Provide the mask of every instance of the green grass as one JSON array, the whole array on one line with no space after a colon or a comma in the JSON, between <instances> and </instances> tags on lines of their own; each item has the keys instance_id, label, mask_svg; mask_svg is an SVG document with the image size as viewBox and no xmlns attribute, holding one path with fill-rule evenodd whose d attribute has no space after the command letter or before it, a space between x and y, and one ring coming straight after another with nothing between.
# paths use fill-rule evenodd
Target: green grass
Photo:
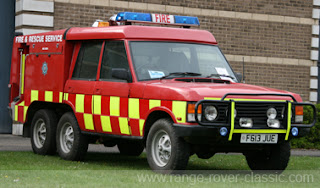
<instances>
[{"instance_id":1,"label":"green grass","mask_svg":"<svg viewBox=\"0 0 320 188\"><path fill-rule=\"evenodd\" d=\"M208 160L199 159L195 156L191 156L186 174L182 175L162 175L152 172L149 167L144 153L139 157L128 157L113 153L88 153L85 162L64 161L57 156L44 156L36 155L31 152L0 152L0 187L140 187L185 187L189 186L196 187L229 187L233 186L240 187L281 187L285 186L296 187L317 187L320 182L320 163L319 158L313 157L301 157L293 156L286 171L281 175L270 174L251 174L247 165L245 159L242 155L217 155ZM307 180L291 182L290 176L302 177L302 175L312 175L312 182L306 183ZM147 176L154 179L139 179ZM266 181L263 181L263 175L267 176ZM273 180L270 176L274 176ZM286 182L278 182L281 180Z\"/></svg>"}]
</instances>

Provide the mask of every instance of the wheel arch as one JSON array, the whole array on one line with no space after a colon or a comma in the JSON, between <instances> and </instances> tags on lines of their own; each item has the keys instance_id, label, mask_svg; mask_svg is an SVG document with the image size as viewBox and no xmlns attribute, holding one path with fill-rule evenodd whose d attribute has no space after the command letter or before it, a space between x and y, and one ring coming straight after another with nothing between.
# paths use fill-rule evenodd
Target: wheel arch
<instances>
[{"instance_id":1,"label":"wheel arch","mask_svg":"<svg viewBox=\"0 0 320 188\"><path fill-rule=\"evenodd\" d=\"M36 112L42 109L48 109L53 111L56 113L58 120L59 120L62 115L66 112L71 111L73 112L73 109L68 104L60 103L56 103L40 101L35 101L31 103L31 104L28 108L26 116L26 120L23 127L23 137L29 137L31 136L31 132L30 132L32 120Z\"/></svg>"},{"instance_id":2,"label":"wheel arch","mask_svg":"<svg viewBox=\"0 0 320 188\"><path fill-rule=\"evenodd\" d=\"M154 123L155 122L160 119L165 118L167 118L173 121L171 122L174 122L174 116L168 112L163 110L157 109L158 110L154 110L148 114L147 118L144 125L143 132L143 138L144 144L146 143L146 139L150 130L150 129Z\"/></svg>"}]
</instances>

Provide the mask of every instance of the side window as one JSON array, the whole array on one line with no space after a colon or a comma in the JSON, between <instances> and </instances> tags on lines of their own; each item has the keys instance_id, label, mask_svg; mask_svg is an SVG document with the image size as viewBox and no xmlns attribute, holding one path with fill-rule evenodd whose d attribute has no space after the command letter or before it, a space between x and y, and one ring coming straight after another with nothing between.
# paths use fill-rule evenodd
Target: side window
<instances>
[{"instance_id":1,"label":"side window","mask_svg":"<svg viewBox=\"0 0 320 188\"><path fill-rule=\"evenodd\" d=\"M102 41L95 41L93 42L83 42L80 50L78 56L74 69L72 77L74 79L82 79L95 80L96 78L98 65L99 63L101 49L102 45Z\"/></svg>"},{"instance_id":2,"label":"side window","mask_svg":"<svg viewBox=\"0 0 320 188\"><path fill-rule=\"evenodd\" d=\"M116 68L120 68L124 69L129 70L129 68L126 51L125 49L124 42L122 41L106 41L105 43L105 47L104 51L101 65L100 78L102 80L120 80L120 79L112 77L112 69Z\"/></svg>"}]
</instances>

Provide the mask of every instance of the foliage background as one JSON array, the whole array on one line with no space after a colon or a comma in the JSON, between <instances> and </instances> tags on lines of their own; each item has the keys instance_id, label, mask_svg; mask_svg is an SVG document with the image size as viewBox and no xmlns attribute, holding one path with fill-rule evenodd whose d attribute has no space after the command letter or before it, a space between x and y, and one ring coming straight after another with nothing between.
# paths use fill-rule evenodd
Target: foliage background
<instances>
[{"instance_id":1,"label":"foliage background","mask_svg":"<svg viewBox=\"0 0 320 188\"><path fill-rule=\"evenodd\" d=\"M311 128L309 133L304 137L299 138L295 138L291 140L291 147L294 148L314 149L320 149L320 104L318 104L316 105L317 113L317 121L314 127ZM304 108L304 119L309 120L313 118L312 108Z\"/></svg>"}]
</instances>

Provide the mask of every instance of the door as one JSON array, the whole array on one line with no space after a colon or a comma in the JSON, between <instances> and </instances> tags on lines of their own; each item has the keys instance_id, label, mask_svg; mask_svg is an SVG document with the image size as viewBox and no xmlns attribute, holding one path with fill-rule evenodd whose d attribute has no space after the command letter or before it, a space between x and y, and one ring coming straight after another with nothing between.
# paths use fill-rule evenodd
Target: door
<instances>
[{"instance_id":1,"label":"door","mask_svg":"<svg viewBox=\"0 0 320 188\"><path fill-rule=\"evenodd\" d=\"M103 41L87 41L77 45L81 45L78 53L71 78L66 82L65 89L64 100L66 100L74 106L75 114L79 124L81 130L86 131L93 132L97 132L94 125L93 114L93 96L95 85L96 84L98 67L100 59Z\"/></svg>"},{"instance_id":2,"label":"door","mask_svg":"<svg viewBox=\"0 0 320 188\"><path fill-rule=\"evenodd\" d=\"M101 64L99 77L99 81L95 84L94 95L94 122L96 126L97 132L118 135L131 135L131 131L130 127L128 123L128 107L129 85L126 80L119 79L112 76L112 69L119 68L129 71L129 67L127 57L124 41L105 41L104 49Z\"/></svg>"}]
</instances>

